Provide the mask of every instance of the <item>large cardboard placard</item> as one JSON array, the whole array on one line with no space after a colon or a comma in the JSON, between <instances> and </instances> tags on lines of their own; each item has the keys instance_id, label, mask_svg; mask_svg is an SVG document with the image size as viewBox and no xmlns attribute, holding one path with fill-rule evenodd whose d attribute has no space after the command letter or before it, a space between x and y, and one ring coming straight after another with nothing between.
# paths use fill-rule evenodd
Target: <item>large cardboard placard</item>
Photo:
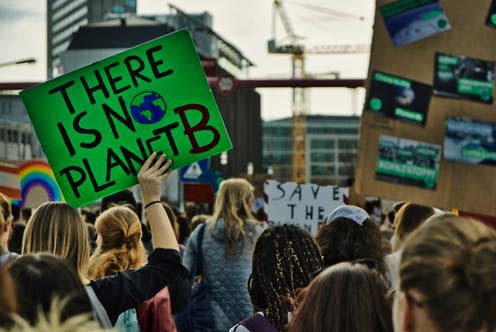
<instances>
[{"instance_id":1,"label":"large cardboard placard","mask_svg":"<svg viewBox=\"0 0 496 332\"><path fill-rule=\"evenodd\" d=\"M316 234L318 230L320 223L337 207L344 204L348 196L348 188L342 188L334 186L321 186L314 184L300 184L293 182L280 182L272 180L267 180L264 184L265 204L264 208L269 224L294 224L303 228L312 234Z\"/></svg>"},{"instance_id":2,"label":"large cardboard placard","mask_svg":"<svg viewBox=\"0 0 496 332\"><path fill-rule=\"evenodd\" d=\"M450 116L470 118L475 121L488 122L496 122L496 109L494 104L487 104L470 100L449 98L433 95L429 104L428 117L424 127L419 126L388 118L378 114L363 112L361 122L360 141L356 172L355 190L361 195L376 196L394 200L404 200L448 209L452 208L487 215L496 215L496 206L493 199L496 195L495 168L491 165L472 164L441 159L439 169L439 176L435 190L385 182L375 178L375 171L379 148L379 137L384 135L419 141L442 146L444 142L446 117ZM439 0L451 26L450 30L439 33L407 45L396 47L391 40L381 13L376 10L368 79L365 85L368 89L373 71L381 71L432 85L434 76L435 53L451 54L489 61L496 61L496 32L485 24L486 16L491 5L491 0L468 1L464 0ZM376 0L376 9L395 1L389 0Z\"/></svg>"},{"instance_id":3,"label":"large cardboard placard","mask_svg":"<svg viewBox=\"0 0 496 332\"><path fill-rule=\"evenodd\" d=\"M38 137L66 201L74 206L79 206L136 184L136 175L145 159L154 151L167 154L173 161L173 169L219 153L232 147L221 116L204 74L196 51L190 36L186 29L156 39L116 55L21 92L21 96Z\"/></svg>"}]
</instances>

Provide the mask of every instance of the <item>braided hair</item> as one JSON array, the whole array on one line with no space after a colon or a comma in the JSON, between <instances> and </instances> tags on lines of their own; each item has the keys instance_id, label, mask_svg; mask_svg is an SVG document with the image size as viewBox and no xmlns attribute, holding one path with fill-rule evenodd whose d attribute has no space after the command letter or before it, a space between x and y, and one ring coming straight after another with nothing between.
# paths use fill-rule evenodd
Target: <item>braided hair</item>
<instances>
[{"instance_id":1,"label":"braided hair","mask_svg":"<svg viewBox=\"0 0 496 332\"><path fill-rule=\"evenodd\" d=\"M252 268L252 274L249 280L248 288L251 300L255 310L264 312L265 317L281 332L288 330L288 312L295 310L292 301L296 294L297 289L305 287L311 282L311 275L322 267L321 257L317 246L310 234L297 226L291 225L282 225L269 228L263 232L257 241L253 255Z\"/></svg>"}]
</instances>

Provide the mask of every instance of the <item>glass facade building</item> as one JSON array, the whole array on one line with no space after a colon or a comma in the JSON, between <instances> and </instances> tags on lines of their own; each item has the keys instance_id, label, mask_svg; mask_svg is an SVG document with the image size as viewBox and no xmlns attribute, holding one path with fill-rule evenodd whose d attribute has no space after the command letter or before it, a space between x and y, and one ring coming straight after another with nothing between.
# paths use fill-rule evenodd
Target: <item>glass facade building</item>
<instances>
[{"instance_id":1,"label":"glass facade building","mask_svg":"<svg viewBox=\"0 0 496 332\"><path fill-rule=\"evenodd\" d=\"M115 14L136 14L136 0L47 0L47 74L49 79L60 74L59 68L60 64L59 55L66 50L70 42L72 34L77 31L79 27L91 23L103 21L108 15Z\"/></svg>"},{"instance_id":2,"label":"glass facade building","mask_svg":"<svg viewBox=\"0 0 496 332\"><path fill-rule=\"evenodd\" d=\"M349 180L354 177L359 137L360 116L338 116L308 115L306 119L306 147L305 151L306 169L306 182L322 185L346 185ZM263 168L274 179L280 181L291 181L291 118L282 119L263 122Z\"/></svg>"}]
</instances>

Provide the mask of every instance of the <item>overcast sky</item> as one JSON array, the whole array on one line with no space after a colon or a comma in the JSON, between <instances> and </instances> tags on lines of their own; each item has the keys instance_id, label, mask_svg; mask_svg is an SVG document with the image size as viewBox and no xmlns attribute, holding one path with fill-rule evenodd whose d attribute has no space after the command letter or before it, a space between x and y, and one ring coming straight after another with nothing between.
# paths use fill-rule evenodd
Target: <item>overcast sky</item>
<instances>
[{"instance_id":1,"label":"overcast sky","mask_svg":"<svg viewBox=\"0 0 496 332\"><path fill-rule=\"evenodd\" d=\"M249 78L290 78L290 55L269 55L266 50L267 39L272 38L272 0L175 0L170 3L190 13L208 11L213 17L214 30L241 50L256 66L249 70ZM346 44L369 44L371 39L373 18L374 0L285 0L284 4L296 34L304 38L301 42L308 47L319 45ZM44 0L0 0L0 64L13 60L35 57L38 63L32 65L0 66L0 82L27 81L43 81L46 77L46 5ZM322 88L311 89L309 114L339 114L343 115L360 114L363 100L363 90L354 94L349 89ZM339 71L342 78L365 78L368 65L368 54L350 54L346 55L306 55L306 73L319 75L335 71ZM262 96L262 117L267 120L290 116L291 112L290 89L258 89ZM138 0L138 13L146 14L169 13L168 1L158 0ZM281 40L286 36L282 27L278 22L276 39ZM357 106L353 110L353 98Z\"/></svg>"}]
</instances>

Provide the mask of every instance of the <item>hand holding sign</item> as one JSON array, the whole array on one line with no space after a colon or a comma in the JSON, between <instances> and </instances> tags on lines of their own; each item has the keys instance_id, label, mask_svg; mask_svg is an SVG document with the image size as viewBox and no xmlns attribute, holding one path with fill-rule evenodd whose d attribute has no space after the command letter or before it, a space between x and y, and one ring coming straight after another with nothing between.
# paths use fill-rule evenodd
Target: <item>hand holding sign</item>
<instances>
[{"instance_id":1,"label":"hand holding sign","mask_svg":"<svg viewBox=\"0 0 496 332\"><path fill-rule=\"evenodd\" d=\"M157 152L153 152L145 162L142 167L138 174L138 179L140 187L142 192L144 205L153 201L160 200L160 184L166 177L170 175L170 167L172 164L172 160L168 159L165 163L163 162L167 159L165 154L161 154L159 158L154 161L155 157L157 156Z\"/></svg>"},{"instance_id":2,"label":"hand holding sign","mask_svg":"<svg viewBox=\"0 0 496 332\"><path fill-rule=\"evenodd\" d=\"M162 153L157 160L157 153L153 152L144 163L137 176L142 193L145 206L145 211L148 223L149 223L152 235L152 242L153 248L160 248L173 249L179 251L179 246L176 239L172 224L160 201L160 184L170 173L170 169L172 164L172 160L166 159L166 155Z\"/></svg>"}]
</instances>

